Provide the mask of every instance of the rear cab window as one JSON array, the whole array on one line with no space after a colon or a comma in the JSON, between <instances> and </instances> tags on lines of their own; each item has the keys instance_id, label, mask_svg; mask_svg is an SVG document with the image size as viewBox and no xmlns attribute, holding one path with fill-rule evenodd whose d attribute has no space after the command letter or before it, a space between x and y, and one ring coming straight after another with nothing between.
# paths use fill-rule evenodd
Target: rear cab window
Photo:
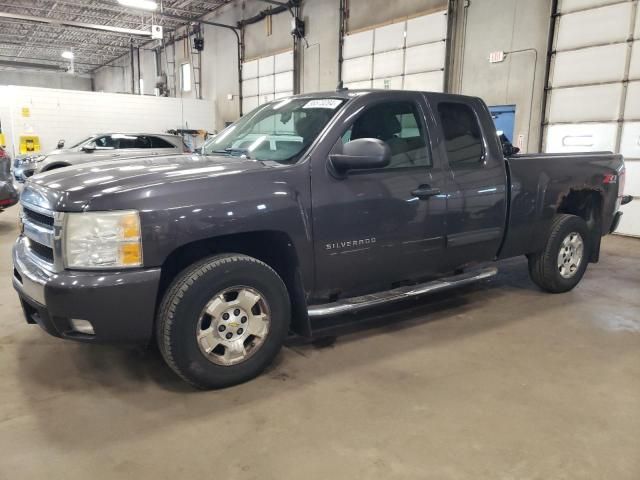
<instances>
[{"instance_id":1,"label":"rear cab window","mask_svg":"<svg viewBox=\"0 0 640 480\"><path fill-rule=\"evenodd\" d=\"M445 143L449 165L453 170L475 168L482 168L484 164L485 153L483 137L478 120L472 108L464 103L446 101L438 103L438 113Z\"/></svg>"}]
</instances>

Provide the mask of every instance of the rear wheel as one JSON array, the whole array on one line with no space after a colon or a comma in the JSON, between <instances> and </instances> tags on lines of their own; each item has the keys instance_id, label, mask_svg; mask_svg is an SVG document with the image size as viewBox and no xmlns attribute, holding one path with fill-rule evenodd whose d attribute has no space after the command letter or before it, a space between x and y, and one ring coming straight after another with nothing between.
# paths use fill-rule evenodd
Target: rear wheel
<instances>
[{"instance_id":1,"label":"rear wheel","mask_svg":"<svg viewBox=\"0 0 640 480\"><path fill-rule=\"evenodd\" d=\"M186 381L199 388L220 388L243 382L256 376L272 361L279 351L288 331L290 319L290 307L288 294L285 285L275 271L259 260L243 255L219 255L205 260L184 271L172 284L162 301L157 322L157 339L162 355L171 368Z\"/></svg>"},{"instance_id":2,"label":"rear wheel","mask_svg":"<svg viewBox=\"0 0 640 480\"><path fill-rule=\"evenodd\" d=\"M553 219L548 239L544 250L535 254L529 255L529 271L531 279L540 287L548 292L559 293L569 291L579 283L587 267L590 248L588 227L582 218L573 215L559 214Z\"/></svg>"}]
</instances>

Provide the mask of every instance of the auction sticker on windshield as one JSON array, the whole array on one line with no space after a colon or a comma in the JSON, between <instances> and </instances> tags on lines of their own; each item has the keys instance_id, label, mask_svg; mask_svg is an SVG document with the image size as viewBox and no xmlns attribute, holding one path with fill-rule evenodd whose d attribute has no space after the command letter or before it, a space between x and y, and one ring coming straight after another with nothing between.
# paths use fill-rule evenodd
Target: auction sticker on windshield
<instances>
[{"instance_id":1,"label":"auction sticker on windshield","mask_svg":"<svg viewBox=\"0 0 640 480\"><path fill-rule=\"evenodd\" d=\"M308 101L303 107L304 109L311 108L323 108L334 109L338 107L342 102L342 100L336 99L317 99Z\"/></svg>"}]
</instances>

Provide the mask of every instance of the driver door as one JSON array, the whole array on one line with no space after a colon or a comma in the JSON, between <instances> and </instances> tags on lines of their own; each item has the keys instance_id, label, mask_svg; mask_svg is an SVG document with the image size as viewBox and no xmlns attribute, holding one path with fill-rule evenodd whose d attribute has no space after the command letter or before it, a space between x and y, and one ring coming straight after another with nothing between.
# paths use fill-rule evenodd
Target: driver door
<instances>
[{"instance_id":1,"label":"driver door","mask_svg":"<svg viewBox=\"0 0 640 480\"><path fill-rule=\"evenodd\" d=\"M335 140L333 152L339 151L339 145L360 138L376 138L387 143L392 152L391 162L384 168L364 170L352 170L342 177L335 176L327 166L330 157L314 158L311 177L314 243L316 268L315 295L319 298L339 298L388 289L405 280L425 278L439 271L445 245L445 229L446 201L445 189L446 175L438 161L432 154L426 127L426 106L421 94L409 92L386 92L379 100L355 101L342 116L343 124L332 129ZM430 190L444 192L423 197L417 192Z\"/></svg>"}]
</instances>

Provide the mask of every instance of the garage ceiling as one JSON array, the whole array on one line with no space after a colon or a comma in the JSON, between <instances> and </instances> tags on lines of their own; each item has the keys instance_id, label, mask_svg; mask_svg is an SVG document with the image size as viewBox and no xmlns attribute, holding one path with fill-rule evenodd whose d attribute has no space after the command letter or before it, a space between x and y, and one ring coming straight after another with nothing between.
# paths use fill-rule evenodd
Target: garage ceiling
<instances>
[{"instance_id":1,"label":"garage ceiling","mask_svg":"<svg viewBox=\"0 0 640 480\"><path fill-rule=\"evenodd\" d=\"M34 22L21 19L2 17L0 19L0 65L20 67L28 64L38 65L42 68L66 70L70 63L61 57L61 51L71 50L75 53L75 73L87 73L119 57L128 51L131 39L139 43L147 42L150 37L134 36L127 33L92 30L78 27ZM170 30L213 11L231 0L157 0L160 7L156 12L145 12L124 7L115 0L0 0L0 13L12 14L106 26L149 31L152 23L159 24Z\"/></svg>"}]
</instances>

